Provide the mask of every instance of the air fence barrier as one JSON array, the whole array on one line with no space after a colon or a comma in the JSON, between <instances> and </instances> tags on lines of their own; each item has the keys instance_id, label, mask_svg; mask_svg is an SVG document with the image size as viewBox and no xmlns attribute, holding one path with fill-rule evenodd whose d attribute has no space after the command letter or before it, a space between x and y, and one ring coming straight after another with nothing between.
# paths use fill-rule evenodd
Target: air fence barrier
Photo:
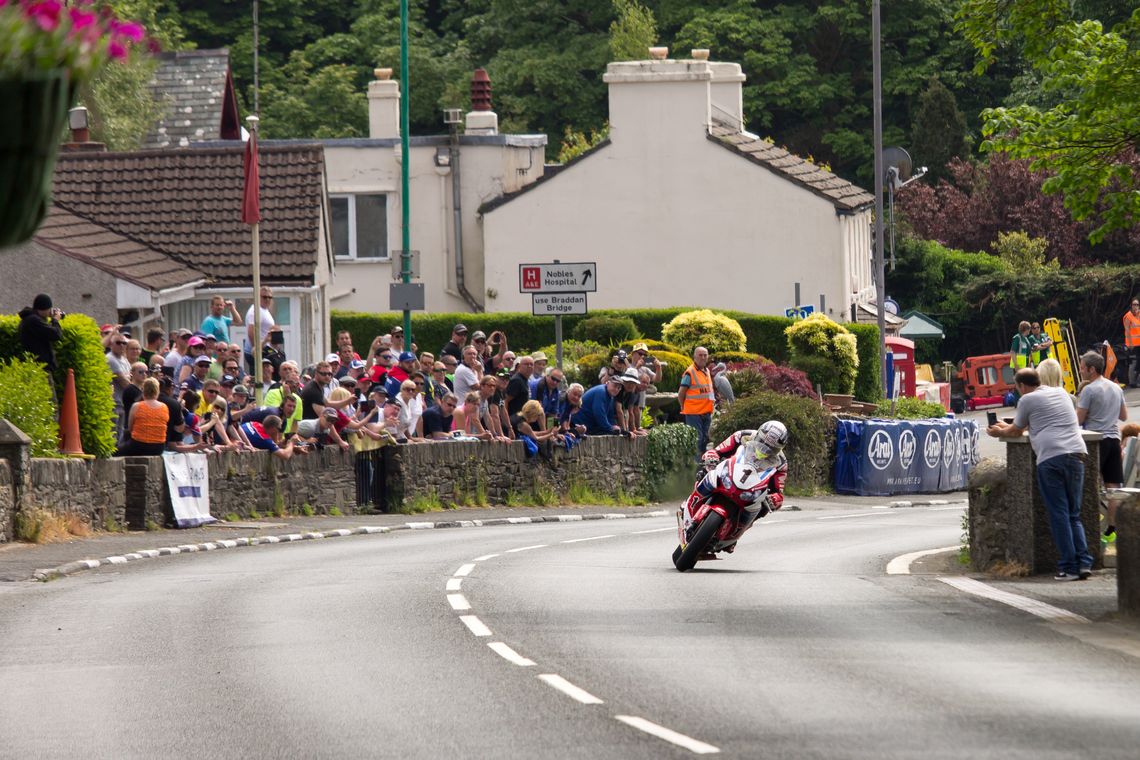
<instances>
[{"instance_id":1,"label":"air fence barrier","mask_svg":"<svg viewBox=\"0 0 1140 760\"><path fill-rule=\"evenodd\" d=\"M865 496L883 496L918 493L942 493L965 490L971 469L979 462L978 438L980 433L976 422L947 418L916 420L837 420L837 449L834 473L836 490L841 493Z\"/></svg>"}]
</instances>

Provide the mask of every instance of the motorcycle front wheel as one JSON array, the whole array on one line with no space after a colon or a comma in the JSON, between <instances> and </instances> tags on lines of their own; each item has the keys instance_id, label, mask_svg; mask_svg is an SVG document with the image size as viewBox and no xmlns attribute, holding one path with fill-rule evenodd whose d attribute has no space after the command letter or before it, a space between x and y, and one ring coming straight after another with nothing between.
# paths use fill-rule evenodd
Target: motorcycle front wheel
<instances>
[{"instance_id":1,"label":"motorcycle front wheel","mask_svg":"<svg viewBox=\"0 0 1140 760\"><path fill-rule=\"evenodd\" d=\"M723 517L718 512L710 511L698 528L691 540L686 544L684 548L678 547L673 556L675 566L678 571L683 572L690 570L694 567L699 557L712 542L724 521Z\"/></svg>"}]
</instances>

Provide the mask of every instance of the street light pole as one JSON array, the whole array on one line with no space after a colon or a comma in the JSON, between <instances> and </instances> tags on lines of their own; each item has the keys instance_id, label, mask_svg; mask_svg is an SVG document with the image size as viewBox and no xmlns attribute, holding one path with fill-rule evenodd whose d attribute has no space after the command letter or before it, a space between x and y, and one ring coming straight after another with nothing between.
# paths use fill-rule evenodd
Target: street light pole
<instances>
[{"instance_id":1,"label":"street light pole","mask_svg":"<svg viewBox=\"0 0 1140 760\"><path fill-rule=\"evenodd\" d=\"M883 208L884 176L883 162L882 103L880 0L872 0L873 69L873 131L875 207L874 216L874 254L876 285L877 318L879 333L879 367L882 391L886 393L885 313L884 309L885 291L885 280Z\"/></svg>"},{"instance_id":2,"label":"street light pole","mask_svg":"<svg viewBox=\"0 0 1140 760\"><path fill-rule=\"evenodd\" d=\"M400 90L401 174L402 245L401 260L401 279L404 284L411 283L410 196L410 188L409 95L408 26L408 0L401 0L400 7L401 70L400 77ZM403 311L404 344L409 350L413 340L411 321L411 311L405 307Z\"/></svg>"}]
</instances>

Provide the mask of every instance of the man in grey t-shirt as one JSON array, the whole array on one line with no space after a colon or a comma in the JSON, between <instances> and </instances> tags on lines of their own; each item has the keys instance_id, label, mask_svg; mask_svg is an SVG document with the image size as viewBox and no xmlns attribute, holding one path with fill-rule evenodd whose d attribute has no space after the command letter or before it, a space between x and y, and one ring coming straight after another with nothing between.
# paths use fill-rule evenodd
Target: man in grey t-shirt
<instances>
[{"instance_id":1,"label":"man in grey t-shirt","mask_svg":"<svg viewBox=\"0 0 1140 760\"><path fill-rule=\"evenodd\" d=\"M1025 368L1017 372L1014 383L1020 396L1013 424L997 423L988 428L987 433L994 437L1018 437L1028 429L1031 445L1037 457L1037 482L1049 517L1051 532L1060 557L1055 581L1071 581L1090 577L1093 560L1089 552L1080 513L1087 449L1081 436L1076 414L1069 395L1061 388L1041 386L1037 370Z\"/></svg>"},{"instance_id":2,"label":"man in grey t-shirt","mask_svg":"<svg viewBox=\"0 0 1140 760\"><path fill-rule=\"evenodd\" d=\"M1083 380L1087 383L1080 394L1077 409L1078 420L1086 429L1100 433L1105 436L1100 445L1100 471L1105 488L1121 487L1123 479L1122 454L1120 442L1119 422L1127 419L1127 409L1121 388L1114 382L1103 377L1106 360L1097 352L1088 352L1080 357L1080 371ZM1116 504L1110 500L1108 506L1106 537L1115 532Z\"/></svg>"}]
</instances>

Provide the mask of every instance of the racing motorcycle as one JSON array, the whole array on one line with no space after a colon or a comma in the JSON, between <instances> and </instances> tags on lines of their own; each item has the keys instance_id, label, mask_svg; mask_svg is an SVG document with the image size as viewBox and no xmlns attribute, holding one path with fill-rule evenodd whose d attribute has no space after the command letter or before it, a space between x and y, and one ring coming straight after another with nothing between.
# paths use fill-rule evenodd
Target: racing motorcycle
<instances>
[{"instance_id":1,"label":"racing motorcycle","mask_svg":"<svg viewBox=\"0 0 1140 760\"><path fill-rule=\"evenodd\" d=\"M759 455L753 446L744 444L731 457L719 461L713 456L707 456L703 461L705 472L698 481L693 493L677 512L679 544L673 554L673 562L678 571L684 572L693 568L699 560L714 559L717 552L733 553L738 540L758 520L783 504L780 484L786 470L784 456L776 451L774 456Z\"/></svg>"}]
</instances>

